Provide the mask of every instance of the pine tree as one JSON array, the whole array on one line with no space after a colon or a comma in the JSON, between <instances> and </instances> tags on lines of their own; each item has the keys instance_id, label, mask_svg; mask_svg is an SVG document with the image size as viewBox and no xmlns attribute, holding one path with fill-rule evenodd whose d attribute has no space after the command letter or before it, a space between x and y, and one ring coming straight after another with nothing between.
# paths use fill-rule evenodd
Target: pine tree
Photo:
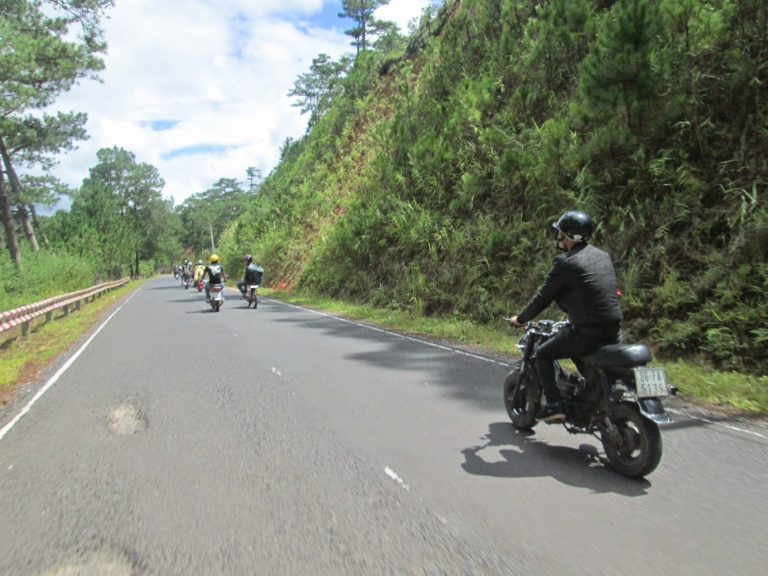
<instances>
[{"instance_id":1,"label":"pine tree","mask_svg":"<svg viewBox=\"0 0 768 576\"><path fill-rule=\"evenodd\" d=\"M368 47L369 37L376 34L386 28L386 24L374 18L374 14L375 10L382 6L389 4L390 0L343 0L342 4L343 8L343 12L338 13L339 18L351 18L355 23L354 27L344 32L355 39L351 44L356 47L357 54Z\"/></svg>"},{"instance_id":2,"label":"pine tree","mask_svg":"<svg viewBox=\"0 0 768 576\"><path fill-rule=\"evenodd\" d=\"M609 15L592 51L581 67L581 92L589 104L596 110L607 107L610 111L622 105L628 129L637 132L642 128L643 113L648 103L656 97L661 74L653 67L652 56L657 37L662 29L661 19L657 6L653 0L620 0Z\"/></svg>"}]
</instances>

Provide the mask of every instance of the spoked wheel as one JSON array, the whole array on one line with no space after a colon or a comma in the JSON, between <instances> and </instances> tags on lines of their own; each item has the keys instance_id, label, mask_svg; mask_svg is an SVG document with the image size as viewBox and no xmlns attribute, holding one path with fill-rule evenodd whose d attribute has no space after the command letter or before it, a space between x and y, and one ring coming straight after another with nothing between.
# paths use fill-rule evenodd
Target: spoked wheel
<instances>
[{"instance_id":1,"label":"spoked wheel","mask_svg":"<svg viewBox=\"0 0 768 576\"><path fill-rule=\"evenodd\" d=\"M531 380L528 374L523 374L521 370L523 361L519 361L512 365L512 370L507 377L504 387L504 402L505 408L513 424L518 428L526 430L530 429L537 424L535 417L540 405L540 394L537 387Z\"/></svg>"},{"instance_id":2,"label":"spoked wheel","mask_svg":"<svg viewBox=\"0 0 768 576\"><path fill-rule=\"evenodd\" d=\"M601 433L601 440L610 464L618 473L631 478L639 478L647 475L656 469L661 460L662 452L662 441L658 424L640 414L638 410L630 404L623 403L617 405L612 409L611 418L618 431L618 437L613 438L604 432Z\"/></svg>"}]
</instances>

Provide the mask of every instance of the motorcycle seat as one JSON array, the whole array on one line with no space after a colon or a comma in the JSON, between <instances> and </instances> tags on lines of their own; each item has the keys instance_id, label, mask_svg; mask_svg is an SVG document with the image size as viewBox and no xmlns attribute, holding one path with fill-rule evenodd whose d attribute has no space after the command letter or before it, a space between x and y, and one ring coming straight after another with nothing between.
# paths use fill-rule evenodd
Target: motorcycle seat
<instances>
[{"instance_id":1,"label":"motorcycle seat","mask_svg":"<svg viewBox=\"0 0 768 576\"><path fill-rule=\"evenodd\" d=\"M612 368L641 366L646 364L651 361L652 357L651 353L647 346L640 344L613 344L599 348L595 351L585 356L583 359L585 363L601 368Z\"/></svg>"}]
</instances>

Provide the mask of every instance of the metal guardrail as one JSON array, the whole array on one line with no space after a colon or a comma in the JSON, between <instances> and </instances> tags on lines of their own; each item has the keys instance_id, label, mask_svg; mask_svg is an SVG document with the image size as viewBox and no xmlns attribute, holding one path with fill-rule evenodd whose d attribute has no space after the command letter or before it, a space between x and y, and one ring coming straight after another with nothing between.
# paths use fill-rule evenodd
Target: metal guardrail
<instances>
[{"instance_id":1,"label":"metal guardrail","mask_svg":"<svg viewBox=\"0 0 768 576\"><path fill-rule=\"evenodd\" d=\"M86 289L49 298L36 303L22 306L12 310L0 313L0 333L21 324L23 337L28 334L30 321L44 314L46 315L46 322L51 322L53 310L64 308L64 315L68 315L70 306L74 305L75 310L79 310L82 300L88 300L93 301L104 293L125 285L129 283L131 278L127 277L117 281L102 284Z\"/></svg>"}]
</instances>

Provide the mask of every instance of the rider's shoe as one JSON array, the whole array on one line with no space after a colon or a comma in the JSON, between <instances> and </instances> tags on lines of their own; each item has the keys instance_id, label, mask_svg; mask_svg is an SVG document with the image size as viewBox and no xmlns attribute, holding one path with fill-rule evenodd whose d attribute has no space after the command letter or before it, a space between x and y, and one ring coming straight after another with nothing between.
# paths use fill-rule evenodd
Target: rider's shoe
<instances>
[{"instance_id":1,"label":"rider's shoe","mask_svg":"<svg viewBox=\"0 0 768 576\"><path fill-rule=\"evenodd\" d=\"M562 402L552 402L544 405L536 415L536 420L540 422L551 422L564 419L566 416L564 406Z\"/></svg>"}]
</instances>

